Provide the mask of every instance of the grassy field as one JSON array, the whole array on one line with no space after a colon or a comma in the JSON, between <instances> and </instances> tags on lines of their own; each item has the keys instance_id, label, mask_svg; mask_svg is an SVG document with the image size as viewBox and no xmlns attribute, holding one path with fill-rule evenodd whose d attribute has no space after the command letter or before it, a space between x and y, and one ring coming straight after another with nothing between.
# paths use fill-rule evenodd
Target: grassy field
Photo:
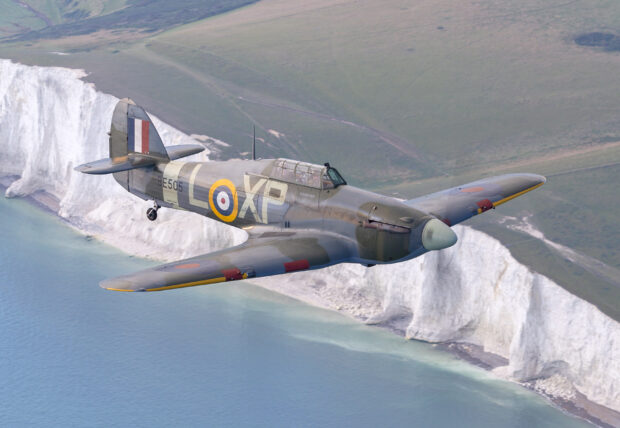
<instances>
[{"instance_id":1,"label":"grassy field","mask_svg":"<svg viewBox=\"0 0 620 428\"><path fill-rule=\"evenodd\" d=\"M45 29L52 26L58 26L69 23L81 21L85 19L109 14L124 8L127 2L123 0L81 0L65 1L43 0L0 0L0 37L19 36Z\"/></svg>"},{"instance_id":2,"label":"grassy field","mask_svg":"<svg viewBox=\"0 0 620 428\"><path fill-rule=\"evenodd\" d=\"M484 8L473 2L450 11L451 2L417 2L413 7L402 1L376 2L323 1L308 11L308 6L299 4L297 10L289 1L264 1L255 7L179 28L157 36L145 48L163 57L189 66L200 73L236 83L255 93L254 102L275 95L302 106L306 110L369 126L400 137L401 154L415 161L416 157L436 165L432 170L449 172L457 165L473 165L520 157L559 147L576 145L617 134L615 106L618 102L609 89L620 87L620 76L609 68L619 64L618 57L578 47L566 39L586 20L578 16L588 7L534 9L529 13L526 6L509 18L499 15L513 3L495 2ZM567 16L565 26L551 24L559 12ZM264 80L271 80L279 90L264 86ZM308 137L306 144L317 144Z\"/></svg>"},{"instance_id":3,"label":"grassy field","mask_svg":"<svg viewBox=\"0 0 620 428\"><path fill-rule=\"evenodd\" d=\"M93 33L41 33L31 40L0 43L0 56L40 65L60 65L87 69L99 89L120 96L129 96L166 121L187 132L209 135L232 144L220 156L235 157L249 149L252 126L256 125L261 157L284 156L334 164L354 184L407 198L490 175L519 171L543 173L551 178L543 188L470 223L502 240L517 258L620 320L620 288L603 265L602 270L570 260L545 244L499 223L501 216L528 217L550 240L616 269L620 268L620 227L617 223L620 140L620 53L600 47L579 45L573 41L584 33L611 32L620 26L620 6L614 1L526 1L493 0L488 2L331 0L262 0L256 4L188 24L160 22L153 35L123 25L116 31L100 31L92 22L75 24L89 27ZM122 15L134 12L122 9L105 16ZM62 56L49 53L59 51L71 54Z\"/></svg>"},{"instance_id":4,"label":"grassy field","mask_svg":"<svg viewBox=\"0 0 620 428\"><path fill-rule=\"evenodd\" d=\"M31 30L35 30L46 27L45 21L41 19L18 3L11 0L0 0L0 37L12 35Z\"/></svg>"},{"instance_id":5,"label":"grassy field","mask_svg":"<svg viewBox=\"0 0 620 428\"><path fill-rule=\"evenodd\" d=\"M163 30L225 12L251 3L257 0L178 0L174 2L166 0L68 0L64 1L44 0L0 0L0 11L6 11L0 21L0 35L11 40L29 41L70 36L81 36L99 32L98 38L109 39L110 34L130 31L150 35ZM104 33L108 37L100 37Z\"/></svg>"}]
</instances>

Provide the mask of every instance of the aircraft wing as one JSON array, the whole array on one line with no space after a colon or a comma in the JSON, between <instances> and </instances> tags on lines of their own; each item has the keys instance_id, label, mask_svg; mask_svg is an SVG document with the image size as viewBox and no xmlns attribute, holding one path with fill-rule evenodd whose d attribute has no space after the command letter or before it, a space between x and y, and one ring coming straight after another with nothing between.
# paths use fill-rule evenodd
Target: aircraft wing
<instances>
[{"instance_id":1,"label":"aircraft wing","mask_svg":"<svg viewBox=\"0 0 620 428\"><path fill-rule=\"evenodd\" d=\"M271 231L260 234L251 235L250 239L241 245L215 252L159 266L134 273L102 281L101 287L116 291L158 291L258 277L273 275L302 270L319 268L345 261L353 255L353 242L342 237L326 233L286 231L278 232Z\"/></svg>"},{"instance_id":2,"label":"aircraft wing","mask_svg":"<svg viewBox=\"0 0 620 428\"><path fill-rule=\"evenodd\" d=\"M541 186L545 183L546 178L540 175L520 173L522 174L508 174L484 179L448 189L403 202L417 209L435 216L450 226L457 224L471 217L496 207Z\"/></svg>"}]
</instances>

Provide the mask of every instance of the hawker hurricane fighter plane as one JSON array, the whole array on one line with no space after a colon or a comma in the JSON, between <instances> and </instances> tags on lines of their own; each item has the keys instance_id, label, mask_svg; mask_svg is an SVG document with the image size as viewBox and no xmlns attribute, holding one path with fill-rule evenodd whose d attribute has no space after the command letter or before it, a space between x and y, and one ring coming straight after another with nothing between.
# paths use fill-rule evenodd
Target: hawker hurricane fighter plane
<instances>
[{"instance_id":1,"label":"hawker hurricane fighter plane","mask_svg":"<svg viewBox=\"0 0 620 428\"><path fill-rule=\"evenodd\" d=\"M434 250L440 250L454 245L458 238L450 227L475 215L480 214L542 185L546 181L543 176L531 174L510 174L485 179L406 201L384 196L348 185L336 169L328 164L318 165L287 159L263 159L198 162L184 162L177 159L202 151L204 147L189 145L165 147L146 111L128 99L122 99L113 112L109 143L110 158L81 165L76 170L91 174L112 174L117 182L128 191L143 199L155 201L147 213L149 220L156 220L158 208L162 206L190 211L247 231L249 239L241 245L103 281L100 286L114 291L157 291L317 269L344 262L360 263L367 266L404 261Z\"/></svg>"}]
</instances>

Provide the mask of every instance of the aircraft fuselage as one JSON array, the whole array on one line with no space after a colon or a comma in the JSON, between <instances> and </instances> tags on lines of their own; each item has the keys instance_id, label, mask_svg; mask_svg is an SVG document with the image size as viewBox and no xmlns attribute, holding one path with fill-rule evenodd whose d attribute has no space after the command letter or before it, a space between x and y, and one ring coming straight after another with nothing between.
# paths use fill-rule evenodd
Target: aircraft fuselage
<instances>
[{"instance_id":1,"label":"aircraft fuselage","mask_svg":"<svg viewBox=\"0 0 620 428\"><path fill-rule=\"evenodd\" d=\"M345 184L333 186L312 175L313 171L308 171L307 175L287 176L278 169L282 160L268 159L264 160L233 160L222 162L193 162L173 161L139 169L115 173L116 180L129 191L144 199L153 200L163 206L191 211L230 225L247 230L255 229L274 234L283 234L289 230L320 230L341 235L343 240L349 240L357 255L351 261L367 264L396 262L417 256L427 251L423 246L421 237L423 226L434 217L406 205L394 198L384 196ZM306 185L298 183L303 180Z\"/></svg>"}]
</instances>

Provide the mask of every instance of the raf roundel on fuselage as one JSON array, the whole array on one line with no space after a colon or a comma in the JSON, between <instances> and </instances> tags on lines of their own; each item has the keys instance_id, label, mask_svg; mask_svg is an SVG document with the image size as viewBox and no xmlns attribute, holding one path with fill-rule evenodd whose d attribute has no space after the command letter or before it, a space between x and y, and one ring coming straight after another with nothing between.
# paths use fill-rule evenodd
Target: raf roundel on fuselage
<instances>
[{"instance_id":1,"label":"raf roundel on fuselage","mask_svg":"<svg viewBox=\"0 0 620 428\"><path fill-rule=\"evenodd\" d=\"M209 193L209 201L210 207L219 219L225 222L230 223L236 219L238 211L238 202L236 189L233 183L227 179L219 179L211 187Z\"/></svg>"}]
</instances>

